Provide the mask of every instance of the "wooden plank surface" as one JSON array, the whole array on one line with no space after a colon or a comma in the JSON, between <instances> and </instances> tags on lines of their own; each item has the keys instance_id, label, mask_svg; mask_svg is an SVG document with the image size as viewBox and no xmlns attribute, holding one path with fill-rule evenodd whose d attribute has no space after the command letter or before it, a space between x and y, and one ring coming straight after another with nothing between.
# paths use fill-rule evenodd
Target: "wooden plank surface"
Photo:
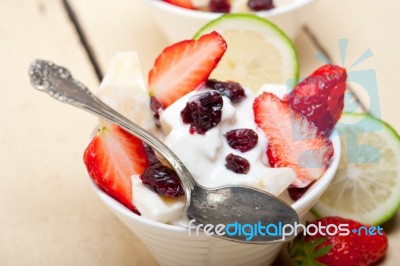
<instances>
[{"instance_id":1,"label":"wooden plank surface","mask_svg":"<svg viewBox=\"0 0 400 266\"><path fill-rule=\"evenodd\" d=\"M78 17L95 53L97 56L100 66L104 73L111 59L117 52L133 50L137 51L141 59L143 70L146 75L148 71L151 67L156 57L167 44L165 39L155 23L151 18L146 5L144 1L138 0L103 0L95 1L95 6L93 1L85 1L73 0L68 2L70 2Z\"/></svg>"},{"instance_id":2,"label":"wooden plank surface","mask_svg":"<svg viewBox=\"0 0 400 266\"><path fill-rule=\"evenodd\" d=\"M70 68L76 76L91 88L96 88L98 83L77 36L64 11L61 1L47 0L2 0L0 4L0 76L2 97L0 97L0 169L0 265L10 266L29 265L141 265L154 262L140 242L101 204L90 187L81 158L84 146L97 120L91 116L71 107L56 102L45 94L35 91L30 85L27 73L29 64L33 58L43 58L53 60ZM137 256L135 252L142 254Z\"/></svg>"}]
</instances>

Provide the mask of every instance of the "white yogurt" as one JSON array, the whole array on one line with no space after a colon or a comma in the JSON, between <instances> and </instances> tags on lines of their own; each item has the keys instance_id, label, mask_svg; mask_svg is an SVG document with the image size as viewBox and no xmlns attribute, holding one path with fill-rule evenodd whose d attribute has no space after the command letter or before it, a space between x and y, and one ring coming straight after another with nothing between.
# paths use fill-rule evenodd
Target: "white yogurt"
<instances>
[{"instance_id":1,"label":"white yogurt","mask_svg":"<svg viewBox=\"0 0 400 266\"><path fill-rule=\"evenodd\" d=\"M192 96L203 93L204 90L191 92L178 100L161 113L160 118L162 127L166 129L166 137L163 142L174 151L183 162L196 180L202 185L208 187L215 187L224 185L237 184L249 185L264 190L278 196L290 183L295 180L295 175L292 169L288 168L270 168L266 154L267 139L263 132L259 130L254 120L253 108L254 96L250 90L246 90L246 98L241 102L237 104L232 104L228 98L223 96L223 105L221 122L215 127L209 130L203 135L195 133L191 135L189 132L190 124L184 124L180 116L181 111ZM244 153L229 146L226 139L225 134L231 130L242 128L247 128L256 131L258 135L258 144L252 149ZM237 174L225 167L225 157L231 153L241 156L249 161L250 165L250 171L246 174Z\"/></svg>"},{"instance_id":2,"label":"white yogurt","mask_svg":"<svg viewBox=\"0 0 400 266\"><path fill-rule=\"evenodd\" d=\"M181 222L183 209L186 201L186 197L184 196L176 199L163 197L151 189L144 185L138 175L132 175L132 192L133 202L136 207L139 211L143 217L156 221L163 223L174 224Z\"/></svg>"}]
</instances>

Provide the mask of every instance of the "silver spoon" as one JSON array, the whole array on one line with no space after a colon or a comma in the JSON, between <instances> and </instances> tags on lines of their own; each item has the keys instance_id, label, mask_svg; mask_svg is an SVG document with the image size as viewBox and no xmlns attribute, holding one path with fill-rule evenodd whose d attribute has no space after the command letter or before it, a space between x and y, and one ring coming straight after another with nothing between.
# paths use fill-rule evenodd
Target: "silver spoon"
<instances>
[{"instance_id":1,"label":"silver spoon","mask_svg":"<svg viewBox=\"0 0 400 266\"><path fill-rule=\"evenodd\" d=\"M69 71L65 68L58 66L51 62L42 60L34 60L30 65L29 73L32 85L37 89L47 93L59 101L67 103L92 113L112 123L117 124L149 145L168 161L180 178L185 192L187 201L184 209L184 213L190 222L190 230L197 226L206 233L233 241L251 243L268 243L289 240L295 236L293 227L300 222L298 215L292 207L275 196L260 190L244 186L227 186L210 189L202 186L197 183L178 157L164 144L152 135L107 105L94 95L81 83L73 78ZM220 224L227 227L225 231L221 230L222 226L216 227ZM282 225L287 225L281 233ZM267 232L266 225L270 225ZM207 228L203 227L210 224Z\"/></svg>"}]
</instances>

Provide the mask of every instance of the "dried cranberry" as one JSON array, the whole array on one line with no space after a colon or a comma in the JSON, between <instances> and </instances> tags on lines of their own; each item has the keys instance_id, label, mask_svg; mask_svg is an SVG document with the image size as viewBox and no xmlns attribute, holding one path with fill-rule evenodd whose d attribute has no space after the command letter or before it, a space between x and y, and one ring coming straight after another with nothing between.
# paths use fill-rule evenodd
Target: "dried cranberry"
<instances>
[{"instance_id":1,"label":"dried cranberry","mask_svg":"<svg viewBox=\"0 0 400 266\"><path fill-rule=\"evenodd\" d=\"M230 11L231 6L229 1L227 0L210 0L209 5L210 10L211 12L224 13L229 13Z\"/></svg>"},{"instance_id":2,"label":"dried cranberry","mask_svg":"<svg viewBox=\"0 0 400 266\"><path fill-rule=\"evenodd\" d=\"M229 131L225 136L229 145L229 146L242 152L246 152L254 148L258 141L258 135L254 130L250 129L237 129Z\"/></svg>"},{"instance_id":3,"label":"dried cranberry","mask_svg":"<svg viewBox=\"0 0 400 266\"><path fill-rule=\"evenodd\" d=\"M143 183L150 186L158 193L163 196L172 197L178 197L184 195L183 189L181 186L181 182L179 178L174 170L162 164L156 155L154 151L149 145L144 143L144 146L147 158L150 165L144 172L140 177Z\"/></svg>"},{"instance_id":4,"label":"dried cranberry","mask_svg":"<svg viewBox=\"0 0 400 266\"><path fill-rule=\"evenodd\" d=\"M296 201L302 197L304 193L308 190L311 185L311 184L306 187L302 188L293 187L289 187L288 190L289 195L292 200Z\"/></svg>"},{"instance_id":5,"label":"dried cranberry","mask_svg":"<svg viewBox=\"0 0 400 266\"><path fill-rule=\"evenodd\" d=\"M254 11L258 11L267 10L274 8L273 0L248 0L248 2L247 4L250 9Z\"/></svg>"},{"instance_id":6,"label":"dried cranberry","mask_svg":"<svg viewBox=\"0 0 400 266\"><path fill-rule=\"evenodd\" d=\"M184 191L181 185L180 179L179 178L174 170L166 166L159 162L149 166L140 177L143 183L150 186L159 194L163 196L170 197L178 197L184 195Z\"/></svg>"},{"instance_id":7,"label":"dried cranberry","mask_svg":"<svg viewBox=\"0 0 400 266\"><path fill-rule=\"evenodd\" d=\"M160 127L161 125L159 120L160 118L159 113L163 108L161 103L153 96L151 96L150 99L150 109L152 110L154 119L157 126Z\"/></svg>"},{"instance_id":8,"label":"dried cranberry","mask_svg":"<svg viewBox=\"0 0 400 266\"><path fill-rule=\"evenodd\" d=\"M200 134L204 134L210 129L214 127L221 121L223 102L222 96L218 92L214 91L208 91L199 95L196 95L189 99L185 107L181 112L181 118L185 124L190 124L190 134L196 132Z\"/></svg>"},{"instance_id":9,"label":"dried cranberry","mask_svg":"<svg viewBox=\"0 0 400 266\"><path fill-rule=\"evenodd\" d=\"M211 89L218 91L221 94L227 97L231 100L232 103L238 103L242 101L246 96L243 88L239 83L230 81L226 82L222 82L214 79L211 79L206 82L206 86Z\"/></svg>"},{"instance_id":10,"label":"dried cranberry","mask_svg":"<svg viewBox=\"0 0 400 266\"><path fill-rule=\"evenodd\" d=\"M156 164L157 163L161 163L157 156L156 155L153 149L147 144L143 142L144 150L145 150L146 156L150 165Z\"/></svg>"},{"instance_id":11,"label":"dried cranberry","mask_svg":"<svg viewBox=\"0 0 400 266\"><path fill-rule=\"evenodd\" d=\"M242 157L231 153L232 154L227 155L225 159L226 161L225 167L230 170L236 173L241 174L247 174L250 168L250 164L249 163L246 159Z\"/></svg>"}]
</instances>

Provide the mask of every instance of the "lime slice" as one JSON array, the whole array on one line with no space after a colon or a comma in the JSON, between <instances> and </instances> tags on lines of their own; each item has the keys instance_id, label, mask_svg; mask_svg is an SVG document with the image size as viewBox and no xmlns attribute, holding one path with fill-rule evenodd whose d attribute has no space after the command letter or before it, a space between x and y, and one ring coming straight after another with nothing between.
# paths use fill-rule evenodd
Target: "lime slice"
<instances>
[{"instance_id":1,"label":"lime slice","mask_svg":"<svg viewBox=\"0 0 400 266\"><path fill-rule=\"evenodd\" d=\"M227 51L219 63L216 69L212 72L211 77L220 80L230 80L238 82L256 92L263 84L288 84L292 87L298 80L299 70L297 52L292 42L285 34L282 30L272 23L255 15L249 14L226 14L206 24L194 37L196 39L202 35L209 32L216 31L222 35L226 41L228 46Z\"/></svg>"},{"instance_id":2,"label":"lime slice","mask_svg":"<svg viewBox=\"0 0 400 266\"><path fill-rule=\"evenodd\" d=\"M313 208L313 212L318 216L338 216L355 220L365 224L374 225L381 224L390 219L398 210L400 203L400 138L394 129L384 122L365 114L344 114L336 127L340 134L342 149L342 156L338 170L330 185Z\"/></svg>"}]
</instances>

